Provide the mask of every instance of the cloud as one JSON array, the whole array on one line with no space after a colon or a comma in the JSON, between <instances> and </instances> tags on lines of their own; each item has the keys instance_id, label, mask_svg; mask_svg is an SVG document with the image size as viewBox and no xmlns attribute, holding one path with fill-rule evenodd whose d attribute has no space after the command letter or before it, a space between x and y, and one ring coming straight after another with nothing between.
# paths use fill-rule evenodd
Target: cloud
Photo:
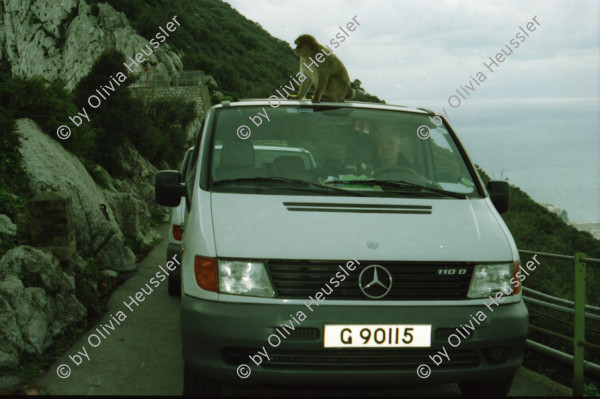
<instances>
[{"instance_id":1,"label":"cloud","mask_svg":"<svg viewBox=\"0 0 600 399\"><path fill-rule=\"evenodd\" d=\"M454 129L459 132L466 146L473 149L474 160L491 173L530 173L531 167L541 172L533 178L516 177L515 182L540 186L545 164L572 169L560 176L555 168L548 180L553 187L559 187L565 176L586 170L585 177L570 182L574 191L596 187L586 198L594 204L592 212L585 212L565 200L566 196L557 199L555 204L566 208L580 220L599 220L600 182L600 115L600 2L582 0L568 1L533 1L427 0L421 1L305 0L301 1L271 0L228 0L230 4L248 18L257 21L274 36L292 43L299 34L309 33L325 44L340 27L356 15L361 25L335 52L348 68L351 79L360 79L365 90L391 103L426 108L441 112L445 107ZM484 65L515 37L534 16L540 24L519 47L490 73ZM448 104L448 98L470 82L478 72L484 72L487 78L455 109ZM578 153L576 170L573 158ZM540 198L548 203L553 199Z\"/></svg>"},{"instance_id":2,"label":"cloud","mask_svg":"<svg viewBox=\"0 0 600 399\"><path fill-rule=\"evenodd\" d=\"M500 68L496 85L505 86L507 81L516 84L521 90L547 93L547 89L540 86L540 82L551 82L552 96L563 95L565 86L577 90L584 85L590 88L588 78L598 79L600 23L596 17L600 11L600 3L584 1L569 2L545 1L523 3L519 1L483 2L478 0L460 1L386 1L368 2L357 0L305 0L301 2L269 0L258 1L230 0L230 4L247 17L258 22L273 35L291 43L301 33L309 33L326 43L337 31L339 27L356 15L361 25L336 52L345 63L352 78L359 78L368 91L389 101L420 97L423 92L437 91L444 98L445 92L467 82L470 76L481 69L482 63L499 51L535 16L541 24ZM568 80L561 85L554 82L556 75ZM529 72L534 69L536 78L532 83ZM595 94L599 94L597 84Z\"/></svg>"}]
</instances>

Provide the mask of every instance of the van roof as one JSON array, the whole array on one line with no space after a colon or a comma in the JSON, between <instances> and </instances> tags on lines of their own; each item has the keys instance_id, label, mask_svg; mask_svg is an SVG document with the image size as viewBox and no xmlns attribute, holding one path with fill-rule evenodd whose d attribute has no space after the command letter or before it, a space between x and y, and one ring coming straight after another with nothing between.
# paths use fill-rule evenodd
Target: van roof
<instances>
[{"instance_id":1,"label":"van roof","mask_svg":"<svg viewBox=\"0 0 600 399\"><path fill-rule=\"evenodd\" d=\"M435 112L425 108L412 108L400 105L375 103L369 102L352 101L344 102L328 102L312 103L311 100L290 100L288 99L282 100L278 98L281 104L290 105L332 106L345 107L353 107L368 108L384 110L396 110L435 115ZM214 106L215 108L253 106L270 106L269 99L263 98L254 98L252 99L243 99L235 102L223 101L221 103Z\"/></svg>"}]
</instances>

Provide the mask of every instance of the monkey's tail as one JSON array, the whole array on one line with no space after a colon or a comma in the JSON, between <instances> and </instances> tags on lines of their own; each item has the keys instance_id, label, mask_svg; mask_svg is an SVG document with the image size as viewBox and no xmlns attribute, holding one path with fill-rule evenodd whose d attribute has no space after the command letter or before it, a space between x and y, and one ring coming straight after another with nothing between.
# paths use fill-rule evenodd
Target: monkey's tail
<instances>
[{"instance_id":1,"label":"monkey's tail","mask_svg":"<svg viewBox=\"0 0 600 399\"><path fill-rule=\"evenodd\" d=\"M354 89L350 88L347 94L346 93L345 99L350 100L348 99L352 99L355 95L355 93Z\"/></svg>"}]
</instances>

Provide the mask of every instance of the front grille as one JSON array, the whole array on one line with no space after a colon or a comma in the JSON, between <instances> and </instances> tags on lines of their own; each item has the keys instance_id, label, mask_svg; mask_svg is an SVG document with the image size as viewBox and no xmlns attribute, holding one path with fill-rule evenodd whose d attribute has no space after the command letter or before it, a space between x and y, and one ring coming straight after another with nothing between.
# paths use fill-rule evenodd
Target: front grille
<instances>
[{"instance_id":1,"label":"front grille","mask_svg":"<svg viewBox=\"0 0 600 399\"><path fill-rule=\"evenodd\" d=\"M356 268L338 287L328 284L333 291L326 299L351 300L370 300L361 291L358 285L358 277L363 268L373 264L381 265L389 271L392 277L392 286L390 292L380 300L458 300L466 298L474 266L474 263L424 262L365 262L361 261L361 265ZM331 290L324 286L341 271L339 263L306 261L282 260L270 260L266 263L278 297L293 299L307 299L323 288L326 294ZM346 261L340 263L345 266Z\"/></svg>"},{"instance_id":2,"label":"front grille","mask_svg":"<svg viewBox=\"0 0 600 399\"><path fill-rule=\"evenodd\" d=\"M269 353L270 360L262 363L261 367L272 369L343 369L366 370L397 370L414 369L421 364L429 363L429 356L436 351L430 348L400 349L339 349L333 348L331 349L303 350L275 350ZM454 368L477 367L480 363L478 354L472 350L459 350L447 353L453 361L442 363L438 368ZM255 355L258 349L240 348L224 348L224 359L231 364L237 364L248 360L248 355Z\"/></svg>"},{"instance_id":3,"label":"front grille","mask_svg":"<svg viewBox=\"0 0 600 399\"><path fill-rule=\"evenodd\" d=\"M320 339L320 330L317 328L307 328L297 327L287 336L286 340L305 341L312 341Z\"/></svg>"}]
</instances>

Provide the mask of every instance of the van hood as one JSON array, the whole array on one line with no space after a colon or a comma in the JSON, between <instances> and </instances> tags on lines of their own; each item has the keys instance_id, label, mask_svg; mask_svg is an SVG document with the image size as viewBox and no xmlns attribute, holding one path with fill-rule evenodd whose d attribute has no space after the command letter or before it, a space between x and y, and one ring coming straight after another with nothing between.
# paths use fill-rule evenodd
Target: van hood
<instances>
[{"instance_id":1,"label":"van hood","mask_svg":"<svg viewBox=\"0 0 600 399\"><path fill-rule=\"evenodd\" d=\"M345 260L353 258L369 260L458 261L510 261L512 257L510 242L491 210L489 199L394 198L305 196L283 196L250 194L212 193L211 204L217 256L231 258Z\"/></svg>"}]
</instances>

